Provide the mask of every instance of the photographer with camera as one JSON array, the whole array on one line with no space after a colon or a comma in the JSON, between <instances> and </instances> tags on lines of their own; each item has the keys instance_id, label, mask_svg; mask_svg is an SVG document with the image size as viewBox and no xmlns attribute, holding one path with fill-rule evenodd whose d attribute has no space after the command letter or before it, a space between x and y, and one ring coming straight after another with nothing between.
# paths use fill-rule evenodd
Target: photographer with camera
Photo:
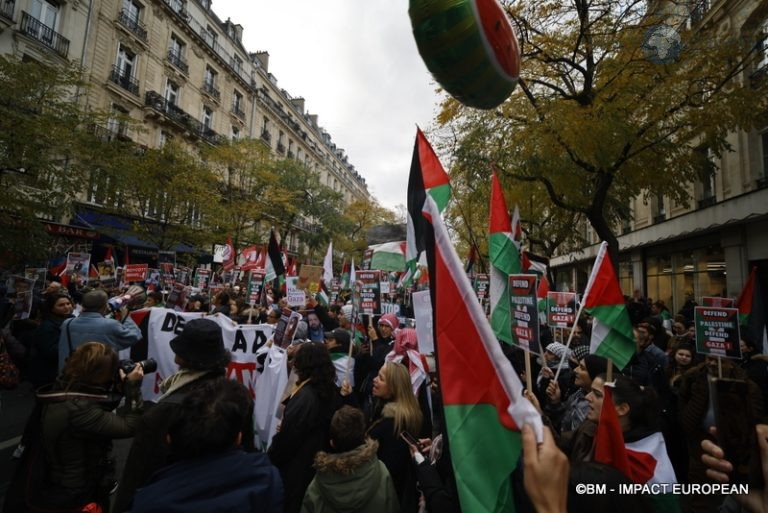
<instances>
[{"instance_id":1,"label":"photographer with camera","mask_svg":"<svg viewBox=\"0 0 768 513\"><path fill-rule=\"evenodd\" d=\"M147 484L155 471L169 464L171 460L167 437L170 427L180 418L182 411L182 403L187 396L210 381L224 376L231 357L229 350L225 348L221 328L217 323L208 319L200 318L187 321L182 332L169 343L175 355L175 362L179 367L178 371L165 379L160 385L161 394L156 404L149 406L142 417L127 458L123 474L114 505L115 511L123 512L129 510L132 499L137 489ZM246 436L243 441L246 451L253 447L252 437Z\"/></svg>"},{"instance_id":2,"label":"photographer with camera","mask_svg":"<svg viewBox=\"0 0 768 513\"><path fill-rule=\"evenodd\" d=\"M117 353L104 343L86 342L78 347L67 359L63 371L55 384L41 388L37 395L38 401L25 430L25 448L7 497L4 512L43 511L80 511L89 506L91 511L109 512L109 498L116 488L114 461L110 457L113 439L131 438L138 424L142 405L141 386L144 370L141 365L134 365L127 375L120 367ZM112 413L124 396L126 400L124 411Z\"/></svg>"},{"instance_id":3,"label":"photographer with camera","mask_svg":"<svg viewBox=\"0 0 768 513\"><path fill-rule=\"evenodd\" d=\"M58 348L59 360L59 370L63 369L66 358L79 346L86 342L96 341L109 345L116 351L130 347L142 339L141 330L128 314L127 305L122 305L120 310L122 322L104 317L109 310L107 293L98 289L85 293L82 302L83 311L78 317L66 320L61 324Z\"/></svg>"}]
</instances>

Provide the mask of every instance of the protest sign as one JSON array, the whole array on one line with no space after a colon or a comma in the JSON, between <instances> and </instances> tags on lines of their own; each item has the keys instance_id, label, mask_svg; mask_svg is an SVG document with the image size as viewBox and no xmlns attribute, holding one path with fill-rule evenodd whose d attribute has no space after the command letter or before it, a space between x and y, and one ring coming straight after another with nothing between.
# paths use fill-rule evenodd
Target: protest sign
<instances>
[{"instance_id":1,"label":"protest sign","mask_svg":"<svg viewBox=\"0 0 768 513\"><path fill-rule=\"evenodd\" d=\"M206 290L209 286L211 273L211 269L196 268L193 284L194 286L202 290Z\"/></svg>"},{"instance_id":2,"label":"protest sign","mask_svg":"<svg viewBox=\"0 0 768 513\"><path fill-rule=\"evenodd\" d=\"M400 307L397 303L385 302L381 302L381 315L390 313L400 317Z\"/></svg>"},{"instance_id":3,"label":"protest sign","mask_svg":"<svg viewBox=\"0 0 768 513\"><path fill-rule=\"evenodd\" d=\"M361 264L361 269L364 270L370 270L372 258L373 256L373 249L367 249L364 251L363 258Z\"/></svg>"},{"instance_id":4,"label":"protest sign","mask_svg":"<svg viewBox=\"0 0 768 513\"><path fill-rule=\"evenodd\" d=\"M738 309L734 308L702 307L694 307L694 321L696 333L696 349L698 353L740 359L741 355Z\"/></svg>"},{"instance_id":5,"label":"protest sign","mask_svg":"<svg viewBox=\"0 0 768 513\"><path fill-rule=\"evenodd\" d=\"M180 266L175 269L175 281L184 285L190 285L190 278L192 274L192 270L188 267Z\"/></svg>"},{"instance_id":6,"label":"protest sign","mask_svg":"<svg viewBox=\"0 0 768 513\"><path fill-rule=\"evenodd\" d=\"M320 287L320 282L323 277L323 266L306 265L306 264L301 267L296 287L300 289L309 291L313 295L317 293Z\"/></svg>"},{"instance_id":7,"label":"protest sign","mask_svg":"<svg viewBox=\"0 0 768 513\"><path fill-rule=\"evenodd\" d=\"M704 296L702 299L702 306L710 307L727 308L731 308L735 307L735 301L733 298L721 297L713 297Z\"/></svg>"},{"instance_id":8,"label":"protest sign","mask_svg":"<svg viewBox=\"0 0 768 513\"><path fill-rule=\"evenodd\" d=\"M262 290L264 283L265 273L260 271L249 271L246 294L247 302L252 306L260 303L261 299Z\"/></svg>"},{"instance_id":9,"label":"protest sign","mask_svg":"<svg viewBox=\"0 0 768 513\"><path fill-rule=\"evenodd\" d=\"M107 261L98 262L97 265L98 274L99 274L98 278L101 283L105 285L110 285L116 282L116 272L115 267L114 260L105 260Z\"/></svg>"},{"instance_id":10,"label":"protest sign","mask_svg":"<svg viewBox=\"0 0 768 513\"><path fill-rule=\"evenodd\" d=\"M380 314L381 297L380 292L380 271L361 271L357 273L357 278L356 289L359 282L359 312L372 315Z\"/></svg>"},{"instance_id":11,"label":"protest sign","mask_svg":"<svg viewBox=\"0 0 768 513\"><path fill-rule=\"evenodd\" d=\"M573 326L576 321L576 305L577 297L576 293L566 292L547 292L547 324L551 327L569 328Z\"/></svg>"},{"instance_id":12,"label":"protest sign","mask_svg":"<svg viewBox=\"0 0 768 513\"><path fill-rule=\"evenodd\" d=\"M297 288L298 277L286 277L286 300L289 307L293 307L304 308L306 305L306 294L304 290Z\"/></svg>"},{"instance_id":13,"label":"protest sign","mask_svg":"<svg viewBox=\"0 0 768 513\"><path fill-rule=\"evenodd\" d=\"M170 290L173 286L175 282L175 275L174 264L167 262L160 262L160 282L163 290Z\"/></svg>"},{"instance_id":14,"label":"protest sign","mask_svg":"<svg viewBox=\"0 0 768 513\"><path fill-rule=\"evenodd\" d=\"M172 288L165 302L165 307L177 311L183 311L185 308L188 300L189 292L189 288L181 283L175 283Z\"/></svg>"},{"instance_id":15,"label":"protest sign","mask_svg":"<svg viewBox=\"0 0 768 513\"><path fill-rule=\"evenodd\" d=\"M537 275L523 274L509 275L510 307L513 339L518 346L525 350L538 354L540 353L538 308L536 295L537 287Z\"/></svg>"},{"instance_id":16,"label":"protest sign","mask_svg":"<svg viewBox=\"0 0 768 513\"><path fill-rule=\"evenodd\" d=\"M129 264L124 267L123 281L128 282L142 282L146 279L148 272L149 267L148 264Z\"/></svg>"},{"instance_id":17,"label":"protest sign","mask_svg":"<svg viewBox=\"0 0 768 513\"><path fill-rule=\"evenodd\" d=\"M474 285L474 289L478 299L481 303L488 298L489 289L490 283L490 279L488 274L482 273L477 273L475 276Z\"/></svg>"},{"instance_id":18,"label":"protest sign","mask_svg":"<svg viewBox=\"0 0 768 513\"><path fill-rule=\"evenodd\" d=\"M284 348L288 347L295 339L299 321L303 320L302 319L302 315L296 311L292 311L288 317L282 341L283 342L279 345Z\"/></svg>"},{"instance_id":19,"label":"protest sign","mask_svg":"<svg viewBox=\"0 0 768 513\"><path fill-rule=\"evenodd\" d=\"M434 352L433 325L433 321L431 299L429 290L413 292L412 299L419 349L422 354L429 354Z\"/></svg>"},{"instance_id":20,"label":"protest sign","mask_svg":"<svg viewBox=\"0 0 768 513\"><path fill-rule=\"evenodd\" d=\"M146 287L150 290L159 290L161 282L161 273L160 269L150 268L149 267L147 277L145 281Z\"/></svg>"},{"instance_id":21,"label":"protest sign","mask_svg":"<svg viewBox=\"0 0 768 513\"><path fill-rule=\"evenodd\" d=\"M84 282L88 277L90 266L90 261L91 255L88 253L73 253L71 252L67 254L67 259L64 273L72 277L76 276L80 276Z\"/></svg>"},{"instance_id":22,"label":"protest sign","mask_svg":"<svg viewBox=\"0 0 768 513\"><path fill-rule=\"evenodd\" d=\"M25 279L26 278L34 281L33 290L36 294L41 294L44 289L47 273L47 268L26 268L24 272Z\"/></svg>"},{"instance_id":23,"label":"protest sign","mask_svg":"<svg viewBox=\"0 0 768 513\"><path fill-rule=\"evenodd\" d=\"M13 320L23 320L29 318L33 301L33 294L34 280L30 280L23 276L13 276L9 285L8 290L13 292L15 301L14 304L14 311Z\"/></svg>"}]
</instances>

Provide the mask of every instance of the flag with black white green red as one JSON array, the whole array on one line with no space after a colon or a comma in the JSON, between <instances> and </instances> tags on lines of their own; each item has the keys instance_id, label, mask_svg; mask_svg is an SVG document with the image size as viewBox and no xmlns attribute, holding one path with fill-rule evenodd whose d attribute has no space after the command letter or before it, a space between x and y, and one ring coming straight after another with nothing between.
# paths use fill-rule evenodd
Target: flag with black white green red
<instances>
[{"instance_id":1,"label":"flag with black white green red","mask_svg":"<svg viewBox=\"0 0 768 513\"><path fill-rule=\"evenodd\" d=\"M490 296L491 326L498 339L510 344L514 343L512 332L512 325L509 290L509 274L520 274L522 270L519 248L514 239L511 222L501 186L494 170L492 176L489 221Z\"/></svg>"},{"instance_id":2,"label":"flag with black white green red","mask_svg":"<svg viewBox=\"0 0 768 513\"><path fill-rule=\"evenodd\" d=\"M753 342L764 353L768 352L768 297L766 297L765 277L761 278L761 270L754 266L748 280L737 301L737 306L739 310L739 322L742 327L741 332L742 336Z\"/></svg>"},{"instance_id":3,"label":"flag with black white green red","mask_svg":"<svg viewBox=\"0 0 768 513\"><path fill-rule=\"evenodd\" d=\"M421 215L421 209L428 194L433 198L441 213L450 199L451 191L449 178L433 149L421 130L417 126L417 131L408 184L407 210L408 214L407 225L407 234L405 258L406 272L402 280L403 285L409 285L414 278L423 248L423 234L425 222Z\"/></svg>"},{"instance_id":4,"label":"flag with black white green red","mask_svg":"<svg viewBox=\"0 0 768 513\"><path fill-rule=\"evenodd\" d=\"M590 353L612 359L619 369L623 369L635 353L636 347L632 325L614 267L608 254L608 242L602 242L589 278L582 301L584 311L593 316Z\"/></svg>"},{"instance_id":5,"label":"flag with black white green red","mask_svg":"<svg viewBox=\"0 0 768 513\"><path fill-rule=\"evenodd\" d=\"M280 248L274 228L271 228L270 237L267 250L265 266L266 276L266 281L269 282L273 281L276 277L284 277L285 273L285 269Z\"/></svg>"},{"instance_id":6,"label":"flag with black white green red","mask_svg":"<svg viewBox=\"0 0 768 513\"><path fill-rule=\"evenodd\" d=\"M427 197L424 216L428 219L426 249L433 306L433 329L448 440L450 444L455 478L462 511L476 513L500 513L514 510L510 476L518 464L521 451L520 429L525 423L533 426L539 440L543 437L541 417L530 402L522 396L523 387L516 373L502 351L478 301L451 241L436 203Z\"/></svg>"}]
</instances>

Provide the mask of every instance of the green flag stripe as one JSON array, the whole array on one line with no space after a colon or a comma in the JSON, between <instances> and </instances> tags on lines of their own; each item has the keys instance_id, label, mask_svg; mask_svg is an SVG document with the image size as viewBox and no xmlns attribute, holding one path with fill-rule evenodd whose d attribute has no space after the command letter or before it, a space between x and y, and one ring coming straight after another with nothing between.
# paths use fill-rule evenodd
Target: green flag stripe
<instances>
[{"instance_id":1,"label":"green flag stripe","mask_svg":"<svg viewBox=\"0 0 768 513\"><path fill-rule=\"evenodd\" d=\"M434 199L439 211L442 212L446 206L450 198L451 194L451 187L449 183L438 186L433 187L428 190L429 195Z\"/></svg>"},{"instance_id":2,"label":"green flag stripe","mask_svg":"<svg viewBox=\"0 0 768 513\"><path fill-rule=\"evenodd\" d=\"M520 433L508 430L501 425L496 409L490 404L444 405L447 432L458 492L462 511L474 513L507 513L515 510L510 482L510 475L517 466L521 450Z\"/></svg>"},{"instance_id":3,"label":"green flag stripe","mask_svg":"<svg viewBox=\"0 0 768 513\"><path fill-rule=\"evenodd\" d=\"M517 248L508 234L502 233L493 233L489 234L489 257L493 266L507 274L517 274L522 272L520 256Z\"/></svg>"}]
</instances>

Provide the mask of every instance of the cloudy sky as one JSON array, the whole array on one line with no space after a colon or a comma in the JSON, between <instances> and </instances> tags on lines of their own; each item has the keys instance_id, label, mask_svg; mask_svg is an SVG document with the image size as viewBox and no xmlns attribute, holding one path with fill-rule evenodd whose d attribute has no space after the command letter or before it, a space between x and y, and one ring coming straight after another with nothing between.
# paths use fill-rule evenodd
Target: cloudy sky
<instances>
[{"instance_id":1,"label":"cloudy sky","mask_svg":"<svg viewBox=\"0 0 768 513\"><path fill-rule=\"evenodd\" d=\"M213 0L212 9L222 20L230 18L244 27L243 43L248 51L267 50L270 55L269 70L278 80L278 84L291 95L305 97L307 110L319 116L319 122L331 135L335 143L346 151L350 161L365 178L372 194L385 206L391 208L406 202L406 190L416 125L426 128L432 123L438 100L435 85L417 51L411 30L406 0Z\"/></svg>"}]
</instances>

